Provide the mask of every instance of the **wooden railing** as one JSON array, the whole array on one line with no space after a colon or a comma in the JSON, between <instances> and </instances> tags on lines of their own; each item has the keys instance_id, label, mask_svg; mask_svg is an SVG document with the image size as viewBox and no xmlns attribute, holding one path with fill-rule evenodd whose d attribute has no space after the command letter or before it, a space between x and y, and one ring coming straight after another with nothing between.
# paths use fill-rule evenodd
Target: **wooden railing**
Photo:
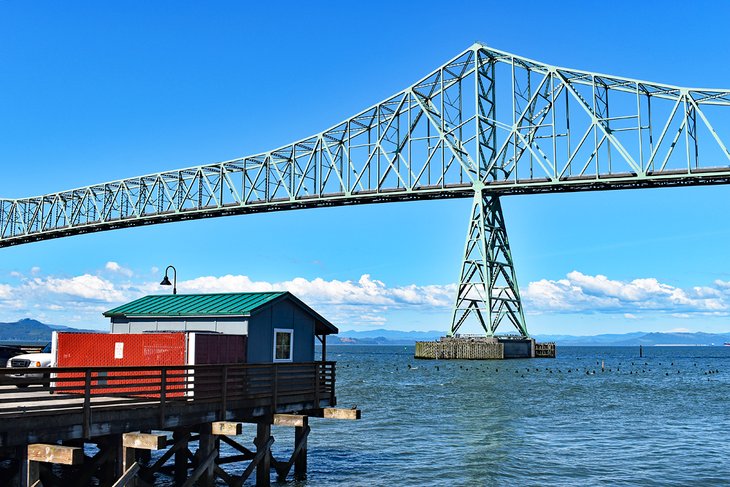
<instances>
[{"instance_id":1,"label":"wooden railing","mask_svg":"<svg viewBox=\"0 0 730 487\"><path fill-rule=\"evenodd\" d=\"M144 367L93 367L35 368L0 368L0 417L31 414L83 412L84 430L88 431L92 410L104 408L144 407L157 408L162 426L168 408L189 405L205 405L208 411L219 411L223 417L225 410L262 407L276 411L280 406L310 402L318 408L322 399L328 399L329 405L335 405L335 362L309 362L302 363L193 365Z\"/></svg>"}]
</instances>

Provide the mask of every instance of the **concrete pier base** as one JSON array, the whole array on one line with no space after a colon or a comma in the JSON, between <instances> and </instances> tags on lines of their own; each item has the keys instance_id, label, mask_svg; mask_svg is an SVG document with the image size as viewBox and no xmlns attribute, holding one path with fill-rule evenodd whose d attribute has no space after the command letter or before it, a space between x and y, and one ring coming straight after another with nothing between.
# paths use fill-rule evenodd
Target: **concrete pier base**
<instances>
[{"instance_id":1,"label":"concrete pier base","mask_svg":"<svg viewBox=\"0 0 730 487\"><path fill-rule=\"evenodd\" d=\"M446 360L455 359L478 360L496 360L514 358L555 358L555 343L537 343L533 338L519 337L509 337L457 336L451 337L441 337L439 341L427 342L416 342L415 359L431 359Z\"/></svg>"}]
</instances>

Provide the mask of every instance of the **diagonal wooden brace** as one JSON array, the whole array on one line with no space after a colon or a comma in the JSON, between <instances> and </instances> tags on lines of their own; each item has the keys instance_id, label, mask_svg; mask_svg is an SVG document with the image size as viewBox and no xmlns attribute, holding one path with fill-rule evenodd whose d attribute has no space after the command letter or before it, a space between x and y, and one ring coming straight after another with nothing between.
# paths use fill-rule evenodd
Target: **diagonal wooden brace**
<instances>
[{"instance_id":1,"label":"diagonal wooden brace","mask_svg":"<svg viewBox=\"0 0 730 487\"><path fill-rule=\"evenodd\" d=\"M295 462L306 447L306 441L311 429L308 425L305 427L301 428L301 432L296 432L298 433L295 437L295 448L290 458L287 462L283 462L277 461L272 455L271 460L272 464L276 471L278 476L278 480L281 482L285 481L291 469Z\"/></svg>"}]
</instances>

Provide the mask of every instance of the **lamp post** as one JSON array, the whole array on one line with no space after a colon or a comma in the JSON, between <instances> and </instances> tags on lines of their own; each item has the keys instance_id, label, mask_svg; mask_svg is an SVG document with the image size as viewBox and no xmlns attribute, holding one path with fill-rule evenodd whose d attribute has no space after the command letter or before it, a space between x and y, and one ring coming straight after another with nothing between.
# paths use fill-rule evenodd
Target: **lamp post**
<instances>
[{"instance_id":1,"label":"lamp post","mask_svg":"<svg viewBox=\"0 0 730 487\"><path fill-rule=\"evenodd\" d=\"M167 286L173 285L173 295L177 294L176 293L176 269L173 265L168 265L165 271L165 275L162 281L161 281L160 285ZM173 283L171 283L168 277L168 272L171 268L173 271Z\"/></svg>"}]
</instances>

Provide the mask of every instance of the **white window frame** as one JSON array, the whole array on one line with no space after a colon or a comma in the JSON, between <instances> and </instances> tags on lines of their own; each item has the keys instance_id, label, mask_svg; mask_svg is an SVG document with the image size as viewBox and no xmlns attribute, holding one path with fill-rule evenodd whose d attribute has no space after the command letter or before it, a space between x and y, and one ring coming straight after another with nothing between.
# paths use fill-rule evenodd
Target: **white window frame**
<instances>
[{"instance_id":1,"label":"white window frame","mask_svg":"<svg viewBox=\"0 0 730 487\"><path fill-rule=\"evenodd\" d=\"M294 336L294 330L292 329L274 328L273 341L273 353L272 357L274 362L293 362ZM276 359L276 347L277 343L276 341L277 333L288 333L290 336L290 353L288 359Z\"/></svg>"}]
</instances>

